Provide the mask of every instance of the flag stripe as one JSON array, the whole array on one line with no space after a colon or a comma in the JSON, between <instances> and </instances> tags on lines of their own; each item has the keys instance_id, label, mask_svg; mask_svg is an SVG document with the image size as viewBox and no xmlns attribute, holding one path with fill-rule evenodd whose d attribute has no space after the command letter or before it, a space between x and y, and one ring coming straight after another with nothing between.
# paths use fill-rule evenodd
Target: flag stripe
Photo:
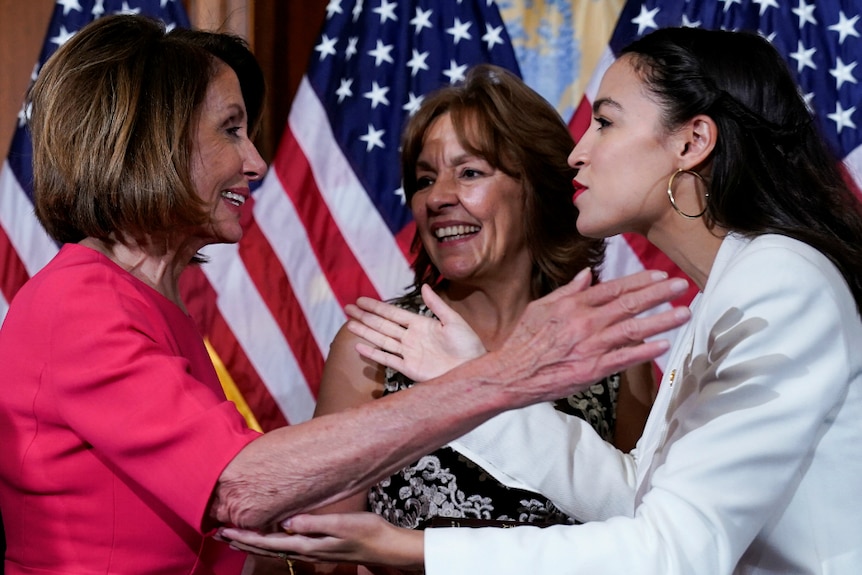
<instances>
[{"instance_id":1,"label":"flag stripe","mask_svg":"<svg viewBox=\"0 0 862 575\"><path fill-rule=\"evenodd\" d=\"M206 247L203 251L211 260L201 268L218 295L217 302L224 321L244 350L251 364L269 390L288 422L304 421L311 416L314 406L314 398L309 385L305 378L281 329L276 323L250 277L239 255L238 245L217 244ZM227 365L228 358L223 357Z\"/></svg>"},{"instance_id":2,"label":"flag stripe","mask_svg":"<svg viewBox=\"0 0 862 575\"><path fill-rule=\"evenodd\" d=\"M344 313L322 271L305 228L278 177L268 177L257 193L254 208L255 219L289 281L294 295L286 301L296 301L302 314L309 319L310 331L322 355L326 354L329 344L345 319Z\"/></svg>"},{"instance_id":3,"label":"flag stripe","mask_svg":"<svg viewBox=\"0 0 862 575\"><path fill-rule=\"evenodd\" d=\"M39 223L34 214L34 209L27 192L22 186L8 162L4 162L0 177L0 222L17 254L26 269L29 276L33 275L47 263L57 253L58 248Z\"/></svg>"},{"instance_id":4,"label":"flag stripe","mask_svg":"<svg viewBox=\"0 0 862 575\"><path fill-rule=\"evenodd\" d=\"M349 294L338 298L342 305L354 301L357 284L363 294L379 297L392 297L402 292L412 277L404 254L393 237L378 210L364 190L334 137L323 106L306 78L302 80L289 119L289 129L308 163L320 194L316 195L311 181L305 180L307 187L285 185L311 233L310 239L324 265L330 283L336 287L346 282L350 289L336 291ZM283 181L296 172L291 164L300 155L295 153L280 154L275 163L276 169ZM366 292L362 283L355 283L361 276L367 276L372 291ZM352 268L353 256L360 269ZM348 260L346 269L341 267L342 260ZM315 222L319 218L326 218L324 222ZM398 165L387 168L398 170ZM342 247L340 237L347 245ZM319 198L323 203L313 202Z\"/></svg>"},{"instance_id":5,"label":"flag stripe","mask_svg":"<svg viewBox=\"0 0 862 575\"><path fill-rule=\"evenodd\" d=\"M0 226L0 265L0 294L3 298L3 303L2 310L6 308L5 302L10 301L19 288L30 278L23 263L16 252L2 226Z\"/></svg>"},{"instance_id":6,"label":"flag stripe","mask_svg":"<svg viewBox=\"0 0 862 575\"><path fill-rule=\"evenodd\" d=\"M288 277L278 261L270 244L254 221L251 225L245 227L243 241L240 245L240 256L257 290L261 295L277 326L280 326L306 381L312 387L312 393L316 396L317 388L322 372L324 354L316 343L304 314L296 299Z\"/></svg>"}]
</instances>

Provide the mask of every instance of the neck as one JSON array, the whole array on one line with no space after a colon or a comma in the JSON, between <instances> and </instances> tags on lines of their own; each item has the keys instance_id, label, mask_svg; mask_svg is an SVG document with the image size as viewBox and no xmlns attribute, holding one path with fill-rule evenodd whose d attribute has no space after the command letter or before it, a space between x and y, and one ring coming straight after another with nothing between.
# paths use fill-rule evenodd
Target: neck
<instances>
[{"instance_id":1,"label":"neck","mask_svg":"<svg viewBox=\"0 0 862 575\"><path fill-rule=\"evenodd\" d=\"M186 309L180 297L179 286L179 278L182 272L191 260L191 255L186 256L177 250L167 249L156 249L151 245L143 245L133 242L123 242L117 241L110 243L94 238L87 237L80 244L100 252L130 274L151 287L184 310Z\"/></svg>"},{"instance_id":2,"label":"neck","mask_svg":"<svg viewBox=\"0 0 862 575\"><path fill-rule=\"evenodd\" d=\"M486 349L491 350L497 349L512 331L530 300L530 287L528 279L523 285L510 282L489 286L468 285L455 282L450 282L441 296L447 304L457 311L478 335Z\"/></svg>"},{"instance_id":3,"label":"neck","mask_svg":"<svg viewBox=\"0 0 862 575\"><path fill-rule=\"evenodd\" d=\"M718 227L710 229L704 223L703 219L691 220L685 220L679 217L679 222L671 218L671 225L655 228L647 235L647 239L666 255L687 275L692 279L701 291L704 289L717 253L728 230Z\"/></svg>"}]
</instances>

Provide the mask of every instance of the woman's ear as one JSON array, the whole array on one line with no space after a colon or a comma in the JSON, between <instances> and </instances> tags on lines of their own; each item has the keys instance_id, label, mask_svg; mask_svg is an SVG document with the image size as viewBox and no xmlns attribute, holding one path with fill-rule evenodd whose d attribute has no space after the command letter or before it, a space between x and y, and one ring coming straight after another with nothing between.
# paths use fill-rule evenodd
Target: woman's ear
<instances>
[{"instance_id":1,"label":"woman's ear","mask_svg":"<svg viewBox=\"0 0 862 575\"><path fill-rule=\"evenodd\" d=\"M679 152L680 163L691 169L706 162L714 149L717 137L717 127L713 119L706 115L698 115L687 122L677 133L680 137Z\"/></svg>"}]
</instances>

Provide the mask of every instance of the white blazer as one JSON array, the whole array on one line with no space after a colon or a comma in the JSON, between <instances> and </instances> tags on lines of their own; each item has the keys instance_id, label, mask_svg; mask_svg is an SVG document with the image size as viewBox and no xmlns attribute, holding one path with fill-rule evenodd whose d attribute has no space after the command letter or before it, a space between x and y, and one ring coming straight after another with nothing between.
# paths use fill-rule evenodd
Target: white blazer
<instances>
[{"instance_id":1,"label":"white blazer","mask_svg":"<svg viewBox=\"0 0 862 575\"><path fill-rule=\"evenodd\" d=\"M854 575L862 572L862 322L848 286L832 263L812 247L782 236L768 235L750 240L731 234L722 243L705 289L692 304L693 315L674 343L658 396L636 450L626 455L600 440L586 423L559 415L546 404L502 414L454 443L501 479L542 492L568 512L588 522L584 525L509 529L428 529L425 535L426 572L430 575L487 573L504 574L766 574L804 573Z\"/></svg>"}]
</instances>

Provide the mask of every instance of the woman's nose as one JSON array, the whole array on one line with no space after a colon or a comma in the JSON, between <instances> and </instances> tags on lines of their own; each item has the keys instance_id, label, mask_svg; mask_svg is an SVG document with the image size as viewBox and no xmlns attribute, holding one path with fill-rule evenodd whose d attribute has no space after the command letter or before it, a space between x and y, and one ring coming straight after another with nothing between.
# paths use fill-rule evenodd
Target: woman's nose
<instances>
[{"instance_id":1,"label":"woman's nose","mask_svg":"<svg viewBox=\"0 0 862 575\"><path fill-rule=\"evenodd\" d=\"M583 140L580 140L575 146L569 155L567 161L569 166L576 169L583 167L586 163L586 147Z\"/></svg>"},{"instance_id":2,"label":"woman's nose","mask_svg":"<svg viewBox=\"0 0 862 575\"><path fill-rule=\"evenodd\" d=\"M458 202L458 198L455 185L451 178L439 177L429 189L426 202L429 207L434 211L438 211L448 206L454 205Z\"/></svg>"},{"instance_id":3,"label":"woman's nose","mask_svg":"<svg viewBox=\"0 0 862 575\"><path fill-rule=\"evenodd\" d=\"M246 156L243 167L243 171L250 181L256 181L261 179L267 171L267 165L253 143L249 141L246 148Z\"/></svg>"}]
</instances>

